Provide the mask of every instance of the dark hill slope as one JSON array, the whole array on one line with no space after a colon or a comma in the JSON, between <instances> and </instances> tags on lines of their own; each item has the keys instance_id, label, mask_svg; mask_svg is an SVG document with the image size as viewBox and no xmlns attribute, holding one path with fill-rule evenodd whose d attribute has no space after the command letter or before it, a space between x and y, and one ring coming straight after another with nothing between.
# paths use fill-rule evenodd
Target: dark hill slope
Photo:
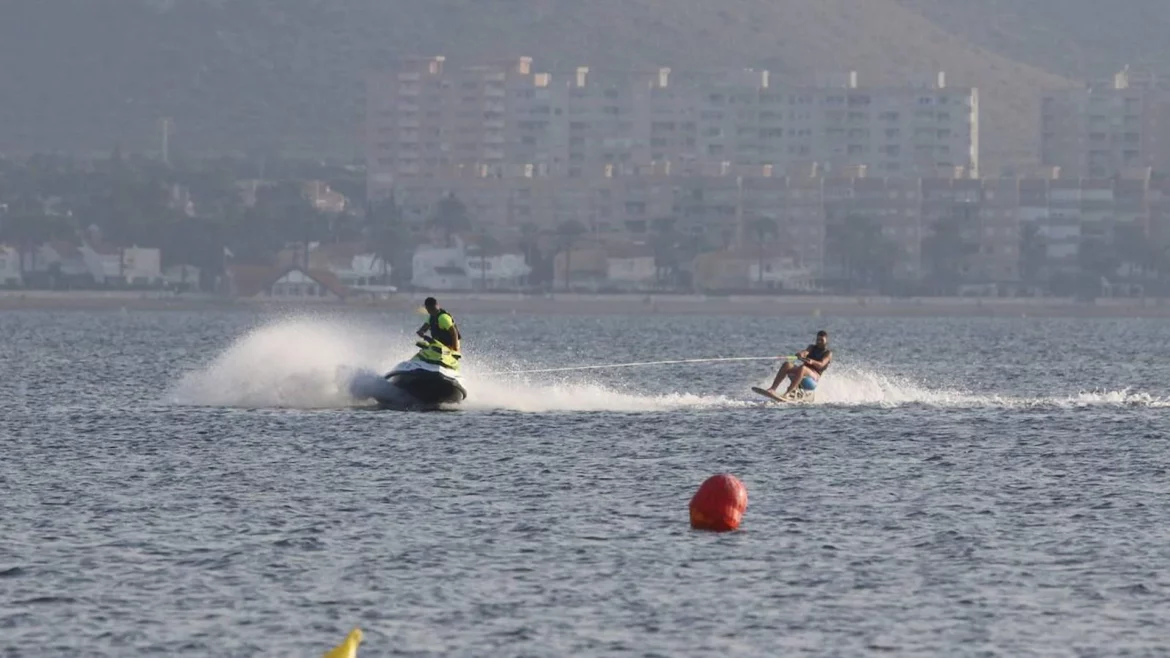
<instances>
[{"instance_id":1,"label":"dark hill slope","mask_svg":"<svg viewBox=\"0 0 1170 658\"><path fill-rule=\"evenodd\" d=\"M0 8L0 150L106 150L119 141L126 150L158 149L161 116L174 117L173 146L196 152L233 151L269 146L288 151L347 157L357 154L365 73L405 54L445 54L451 59L532 55L540 69L564 69L584 63L601 69L670 65L676 69L755 65L808 80L818 71L858 70L865 80L897 83L944 68L952 85L974 84L982 89L985 161L1012 149L1032 150L1036 135L1036 89L1068 83L1063 79L974 46L892 0L593 0L148 0L20 0Z\"/></svg>"}]
</instances>

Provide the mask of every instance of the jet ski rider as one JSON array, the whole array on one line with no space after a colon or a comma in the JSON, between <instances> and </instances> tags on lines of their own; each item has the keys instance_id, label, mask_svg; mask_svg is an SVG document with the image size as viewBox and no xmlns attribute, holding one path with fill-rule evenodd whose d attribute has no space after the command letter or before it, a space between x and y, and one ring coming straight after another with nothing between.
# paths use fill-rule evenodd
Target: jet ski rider
<instances>
[{"instance_id":1,"label":"jet ski rider","mask_svg":"<svg viewBox=\"0 0 1170 658\"><path fill-rule=\"evenodd\" d=\"M438 341L454 352L459 352L461 340L459 330L452 316L445 310L439 307L435 298L429 297L424 300L424 306L429 316L428 322L423 324L416 332L421 338L426 339L426 333L429 328L431 340Z\"/></svg>"},{"instance_id":2,"label":"jet ski rider","mask_svg":"<svg viewBox=\"0 0 1170 658\"><path fill-rule=\"evenodd\" d=\"M768 391L774 393L784 379L788 378L791 383L782 397L789 397L804 381L804 388L808 390L815 390L820 377L829 366L832 359L832 352L828 347L828 335L826 331L822 330L816 334L815 344L794 355L804 363L787 362L780 369Z\"/></svg>"}]
</instances>

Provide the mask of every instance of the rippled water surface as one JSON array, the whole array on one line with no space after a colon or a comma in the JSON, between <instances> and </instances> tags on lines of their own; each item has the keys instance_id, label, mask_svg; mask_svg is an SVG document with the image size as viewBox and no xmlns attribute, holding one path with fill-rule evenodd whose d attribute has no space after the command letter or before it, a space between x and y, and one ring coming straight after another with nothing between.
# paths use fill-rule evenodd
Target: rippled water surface
<instances>
[{"instance_id":1,"label":"rippled water surface","mask_svg":"<svg viewBox=\"0 0 1170 658\"><path fill-rule=\"evenodd\" d=\"M0 654L8 656L318 656L359 625L366 635L359 655L897 655L901 656L1164 655L1170 645L1170 501L1167 471L1170 326L1158 320L748 319L733 317L469 315L453 308L464 331L469 400L455 412L381 412L347 395L355 378L383 371L409 354L418 316L356 312L278 317L242 312L0 312ZM812 406L768 406L748 389L769 379L776 362L760 360L521 374L514 370L680 359L768 356L800 350L822 326L830 331L836 359ZM718 535L689 530L686 503L703 478L721 471L733 472L748 486L749 506L740 532Z\"/></svg>"}]
</instances>

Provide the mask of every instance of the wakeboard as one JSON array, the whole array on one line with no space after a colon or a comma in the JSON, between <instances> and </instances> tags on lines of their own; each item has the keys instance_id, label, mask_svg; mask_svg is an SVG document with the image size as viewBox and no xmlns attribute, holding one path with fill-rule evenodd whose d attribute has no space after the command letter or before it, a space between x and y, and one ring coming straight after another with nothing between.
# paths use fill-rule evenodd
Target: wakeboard
<instances>
[{"instance_id":1,"label":"wakeboard","mask_svg":"<svg viewBox=\"0 0 1170 658\"><path fill-rule=\"evenodd\" d=\"M750 389L756 393L768 398L776 402L781 403L793 404L802 402L799 398L785 397L780 396L763 388L754 386Z\"/></svg>"}]
</instances>

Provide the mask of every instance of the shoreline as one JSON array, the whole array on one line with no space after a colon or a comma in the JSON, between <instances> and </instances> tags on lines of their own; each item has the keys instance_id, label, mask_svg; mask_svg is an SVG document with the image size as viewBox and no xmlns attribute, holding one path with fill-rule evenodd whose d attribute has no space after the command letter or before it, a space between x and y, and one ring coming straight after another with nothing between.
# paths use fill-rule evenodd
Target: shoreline
<instances>
[{"instance_id":1,"label":"shoreline","mask_svg":"<svg viewBox=\"0 0 1170 658\"><path fill-rule=\"evenodd\" d=\"M1170 299L1101 299L1089 303L1066 298L911 298L816 296L713 296L691 295L561 293L546 295L527 295L515 293L427 293L399 294L387 300L317 301L232 300L221 296L130 291L66 291L0 290L0 312L16 310L118 311L143 310L238 310L248 312L280 310L337 310L377 312L412 312L420 306L423 296L432 295L456 312L557 314L566 315L623 314L843 317L982 317L1153 318L1170 317Z\"/></svg>"}]
</instances>

